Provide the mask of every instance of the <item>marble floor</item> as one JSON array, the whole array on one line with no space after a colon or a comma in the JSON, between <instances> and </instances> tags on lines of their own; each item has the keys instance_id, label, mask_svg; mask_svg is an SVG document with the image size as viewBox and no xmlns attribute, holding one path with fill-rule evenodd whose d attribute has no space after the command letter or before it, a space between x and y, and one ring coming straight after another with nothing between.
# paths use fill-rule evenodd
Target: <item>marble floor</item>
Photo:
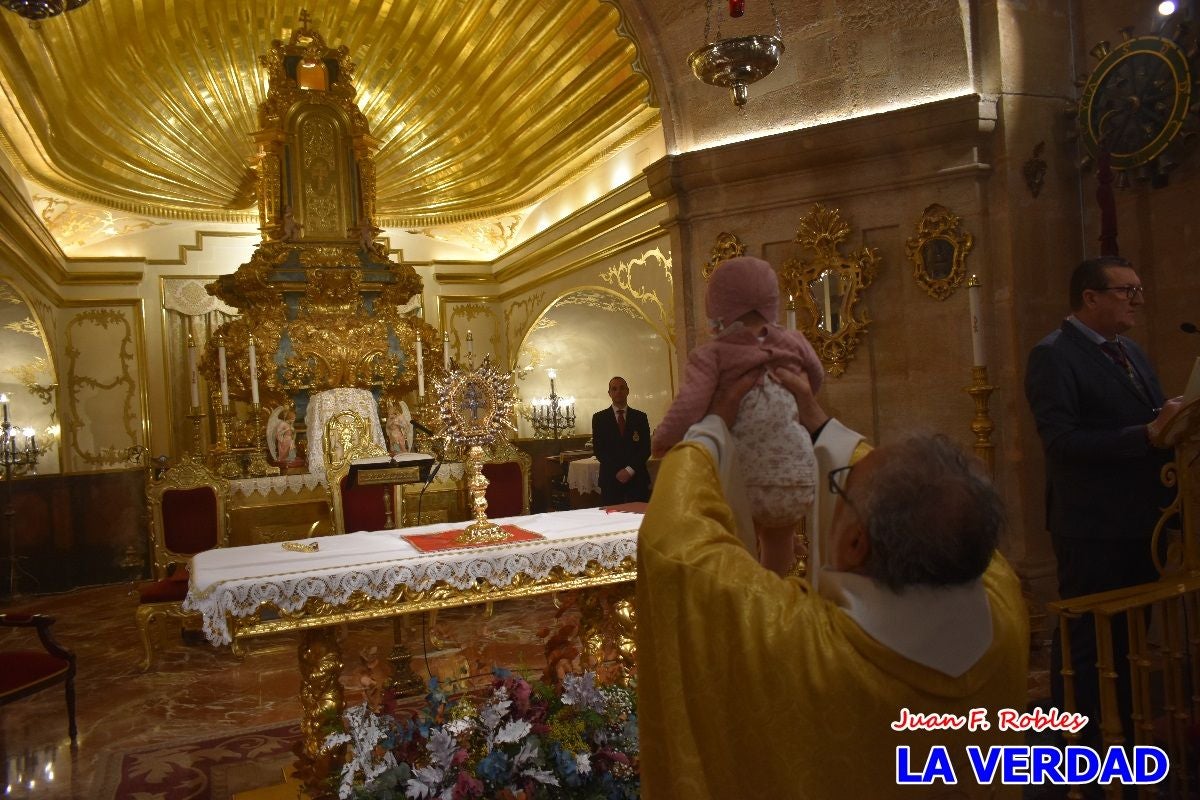
<instances>
[{"instance_id":1,"label":"marble floor","mask_svg":"<svg viewBox=\"0 0 1200 800\"><path fill-rule=\"evenodd\" d=\"M225 734L247 728L299 719L296 636L287 634L251 641L243 659L235 658L228 648L214 648L197 635L167 636L171 643L159 655L153 669L144 673L138 670L143 651L133 617L137 602L128 585L116 585L1 603L1 611L37 611L56 617L56 639L77 654L77 746L70 747L63 691L58 686L0 708L0 788L6 798L26 798L108 800L94 794L93 780L110 758L138 747ZM546 630L556 630L568 617L559 618L550 597L498 605L489 617L482 606L441 612L431 629L425 630L421 617L414 618L407 636L418 675L478 685L487 682L493 664L540 673L545 664L544 645ZM342 646L347 705L362 700L354 672L363 651L372 646L389 653L393 642L391 622L347 626ZM37 648L36 637L26 629L0 629L0 648Z\"/></svg>"}]
</instances>

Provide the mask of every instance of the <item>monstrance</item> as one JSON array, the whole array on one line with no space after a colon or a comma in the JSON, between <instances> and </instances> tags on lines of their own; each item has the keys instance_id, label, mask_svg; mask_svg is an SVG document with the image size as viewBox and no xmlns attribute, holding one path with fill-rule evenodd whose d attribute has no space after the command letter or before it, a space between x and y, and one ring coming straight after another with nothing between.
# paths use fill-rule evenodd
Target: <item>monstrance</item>
<instances>
[{"instance_id":1,"label":"monstrance","mask_svg":"<svg viewBox=\"0 0 1200 800\"><path fill-rule=\"evenodd\" d=\"M477 368L470 359L466 368L452 360L444 378L434 377L438 408L443 427L443 434L450 443L467 452L466 466L474 520L455 541L464 544L500 543L511 535L486 517L487 502L485 494L489 482L481 471L485 458L484 447L490 447L513 426L511 421L515 395L514 375L497 370L491 363L490 356L486 356Z\"/></svg>"}]
</instances>

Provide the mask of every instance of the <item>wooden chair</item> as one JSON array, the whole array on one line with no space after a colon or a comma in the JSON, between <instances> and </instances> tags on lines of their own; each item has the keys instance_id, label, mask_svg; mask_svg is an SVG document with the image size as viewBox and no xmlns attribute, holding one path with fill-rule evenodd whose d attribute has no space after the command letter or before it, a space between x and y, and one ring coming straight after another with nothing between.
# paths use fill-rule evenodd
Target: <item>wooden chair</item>
<instances>
[{"instance_id":1,"label":"wooden chair","mask_svg":"<svg viewBox=\"0 0 1200 800\"><path fill-rule=\"evenodd\" d=\"M489 482L485 495L488 503L487 514L492 519L530 514L532 458L515 447L510 440L502 440L496 444L488 454L481 470Z\"/></svg>"},{"instance_id":2,"label":"wooden chair","mask_svg":"<svg viewBox=\"0 0 1200 800\"><path fill-rule=\"evenodd\" d=\"M392 511L392 487L387 485L348 486L351 462L357 459L387 456L387 451L372 439L370 423L355 411L341 411L328 419L322 437L322 450L335 534L358 531L386 530L394 527Z\"/></svg>"},{"instance_id":3,"label":"wooden chair","mask_svg":"<svg viewBox=\"0 0 1200 800\"><path fill-rule=\"evenodd\" d=\"M183 613L181 604L187 593L191 559L197 553L217 547L228 546L227 506L229 484L197 461L186 460L167 471L160 480L149 485L147 491L150 510L154 582L139 587L139 604L136 617L145 650L141 670L149 670L153 660L156 637L153 630L166 618L181 620L190 627L199 627L199 615Z\"/></svg>"},{"instance_id":4,"label":"wooden chair","mask_svg":"<svg viewBox=\"0 0 1200 800\"><path fill-rule=\"evenodd\" d=\"M0 614L0 627L14 627L35 628L43 650L0 651L0 705L4 705L60 683L65 684L69 736L73 744L77 738L75 691L76 656L57 642L50 629L55 619L41 614L10 613Z\"/></svg>"}]
</instances>

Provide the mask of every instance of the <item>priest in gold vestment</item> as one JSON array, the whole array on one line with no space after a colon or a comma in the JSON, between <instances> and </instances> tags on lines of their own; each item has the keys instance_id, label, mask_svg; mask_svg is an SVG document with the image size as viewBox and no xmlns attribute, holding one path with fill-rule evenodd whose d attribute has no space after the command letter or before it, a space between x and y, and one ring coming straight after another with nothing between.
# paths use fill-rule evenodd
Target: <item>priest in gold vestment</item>
<instances>
[{"instance_id":1,"label":"priest in gold vestment","mask_svg":"<svg viewBox=\"0 0 1200 800\"><path fill-rule=\"evenodd\" d=\"M945 440L927 436L873 450L847 470L829 466L831 453L846 458L859 438L835 420L825 422L814 442L833 495L842 495L832 515L832 530L814 537L813 570L820 573L819 589L803 578L782 578L761 567L736 537L734 517L720 487L733 451L727 427L736 411L711 415L665 457L638 540L637 629L642 792L643 798L786 798L863 800L890 797L1019 797L1019 787L977 784L967 759L967 745L1022 744L1022 734L999 731L996 714L1001 709L1025 710L1029 621L1017 578L995 547L1002 520L999 500L987 479L973 473L962 452ZM923 772L932 745L944 745L958 779L955 785L897 786L898 747L909 746L909 771ZM965 716L975 708L986 709L987 730L892 730L903 713ZM926 547L887 551L867 528L882 516L928 534L912 537ZM948 540L947 532L965 532L966 546ZM925 499L904 512L902 500ZM914 528L935 517L947 522Z\"/></svg>"}]
</instances>

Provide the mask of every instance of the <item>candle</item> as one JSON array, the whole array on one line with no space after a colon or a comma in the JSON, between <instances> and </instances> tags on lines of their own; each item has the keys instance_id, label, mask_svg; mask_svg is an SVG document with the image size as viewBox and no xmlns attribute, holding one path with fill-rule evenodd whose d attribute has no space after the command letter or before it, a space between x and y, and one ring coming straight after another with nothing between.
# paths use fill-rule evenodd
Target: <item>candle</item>
<instances>
[{"instance_id":1,"label":"candle","mask_svg":"<svg viewBox=\"0 0 1200 800\"><path fill-rule=\"evenodd\" d=\"M259 390L257 378L256 347L253 335L249 339L249 346L248 351L251 393L252 404L257 406L259 403Z\"/></svg>"},{"instance_id":2,"label":"candle","mask_svg":"<svg viewBox=\"0 0 1200 800\"><path fill-rule=\"evenodd\" d=\"M443 336L443 345L444 367L447 372L450 368L449 339L449 335L447 330Z\"/></svg>"},{"instance_id":3,"label":"candle","mask_svg":"<svg viewBox=\"0 0 1200 800\"><path fill-rule=\"evenodd\" d=\"M0 394L0 404L3 408L3 422L6 426L9 422L9 407L8 405L9 401L6 394Z\"/></svg>"},{"instance_id":4,"label":"candle","mask_svg":"<svg viewBox=\"0 0 1200 800\"><path fill-rule=\"evenodd\" d=\"M834 332L833 331L831 289L830 282L832 275L830 271L826 270L822 275L823 306L824 308L822 321L825 330L830 333Z\"/></svg>"},{"instance_id":5,"label":"candle","mask_svg":"<svg viewBox=\"0 0 1200 800\"><path fill-rule=\"evenodd\" d=\"M36 452L35 429L26 427L22 432L25 437L25 448L26 452L32 454Z\"/></svg>"},{"instance_id":6,"label":"candle","mask_svg":"<svg viewBox=\"0 0 1200 800\"><path fill-rule=\"evenodd\" d=\"M970 320L973 354L973 362L975 366L986 367L986 360L983 339L980 309L980 296L981 286L977 276L972 275L968 282L968 293L970 313Z\"/></svg>"},{"instance_id":7,"label":"candle","mask_svg":"<svg viewBox=\"0 0 1200 800\"><path fill-rule=\"evenodd\" d=\"M473 335L469 328L466 335L466 339L468 355L473 355Z\"/></svg>"},{"instance_id":8,"label":"candle","mask_svg":"<svg viewBox=\"0 0 1200 800\"><path fill-rule=\"evenodd\" d=\"M218 359L221 399L222 409L228 409L229 405L228 378L227 373L226 351L224 344L222 339L218 339Z\"/></svg>"},{"instance_id":9,"label":"candle","mask_svg":"<svg viewBox=\"0 0 1200 800\"><path fill-rule=\"evenodd\" d=\"M796 316L795 305L793 296L789 294L787 310L786 311L786 324L788 330L796 330Z\"/></svg>"},{"instance_id":10,"label":"candle","mask_svg":"<svg viewBox=\"0 0 1200 800\"><path fill-rule=\"evenodd\" d=\"M416 348L417 384L418 397L423 397L425 392L424 383L423 352L423 343L419 337L416 339Z\"/></svg>"},{"instance_id":11,"label":"candle","mask_svg":"<svg viewBox=\"0 0 1200 800\"><path fill-rule=\"evenodd\" d=\"M189 377L190 404L192 409L198 409L199 405L199 391L196 347L192 337L189 333L188 342L188 354L187 359L188 363Z\"/></svg>"}]
</instances>

